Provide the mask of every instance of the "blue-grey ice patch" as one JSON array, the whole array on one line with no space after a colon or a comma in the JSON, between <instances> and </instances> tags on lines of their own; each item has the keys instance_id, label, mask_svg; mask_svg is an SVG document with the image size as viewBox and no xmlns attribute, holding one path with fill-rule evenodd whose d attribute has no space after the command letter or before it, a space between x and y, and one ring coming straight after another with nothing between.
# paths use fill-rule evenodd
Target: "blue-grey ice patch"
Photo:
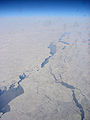
<instances>
[{"instance_id":1,"label":"blue-grey ice patch","mask_svg":"<svg viewBox=\"0 0 90 120\"><path fill-rule=\"evenodd\" d=\"M8 87L4 87L3 91L1 88L0 91L0 97L5 91L6 93L7 88Z\"/></svg>"},{"instance_id":2,"label":"blue-grey ice patch","mask_svg":"<svg viewBox=\"0 0 90 120\"><path fill-rule=\"evenodd\" d=\"M90 41L90 39L87 40Z\"/></svg>"},{"instance_id":3,"label":"blue-grey ice patch","mask_svg":"<svg viewBox=\"0 0 90 120\"><path fill-rule=\"evenodd\" d=\"M47 47L50 48L50 54L53 56L56 52L56 45L55 45L52 43Z\"/></svg>"},{"instance_id":4,"label":"blue-grey ice patch","mask_svg":"<svg viewBox=\"0 0 90 120\"><path fill-rule=\"evenodd\" d=\"M46 64L48 63L51 56L47 57L44 61L43 63L42 61L41 67L42 69L45 65Z\"/></svg>"}]
</instances>

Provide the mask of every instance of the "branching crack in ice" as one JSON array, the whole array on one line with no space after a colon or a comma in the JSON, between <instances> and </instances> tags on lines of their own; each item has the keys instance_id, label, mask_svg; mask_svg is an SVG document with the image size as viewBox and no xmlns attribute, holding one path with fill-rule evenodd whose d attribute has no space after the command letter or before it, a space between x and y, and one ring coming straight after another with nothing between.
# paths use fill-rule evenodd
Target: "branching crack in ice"
<instances>
[{"instance_id":1,"label":"branching crack in ice","mask_svg":"<svg viewBox=\"0 0 90 120\"><path fill-rule=\"evenodd\" d=\"M76 88L73 86L63 81L59 81L54 74L53 74L51 69L50 68L50 73L53 77L55 81L55 83L59 83L67 88L69 88L72 92L73 101L74 101L76 105L79 109L81 114L81 120L84 120L85 118L85 114L82 106L78 101L75 94L75 89L81 90L77 88ZM82 95L83 95L83 94L82 93Z\"/></svg>"},{"instance_id":2,"label":"branching crack in ice","mask_svg":"<svg viewBox=\"0 0 90 120\"><path fill-rule=\"evenodd\" d=\"M70 43L68 42L66 42L62 40L64 36L65 37L67 34L71 34L66 32L62 34L58 41L59 42L64 43L62 44L70 45ZM65 49L65 48L66 47L62 48Z\"/></svg>"},{"instance_id":3,"label":"branching crack in ice","mask_svg":"<svg viewBox=\"0 0 90 120\"><path fill-rule=\"evenodd\" d=\"M85 114L82 106L78 101L75 94L74 90L72 90L72 93L73 99L76 105L79 109L81 114L81 120L84 120L85 116Z\"/></svg>"}]
</instances>

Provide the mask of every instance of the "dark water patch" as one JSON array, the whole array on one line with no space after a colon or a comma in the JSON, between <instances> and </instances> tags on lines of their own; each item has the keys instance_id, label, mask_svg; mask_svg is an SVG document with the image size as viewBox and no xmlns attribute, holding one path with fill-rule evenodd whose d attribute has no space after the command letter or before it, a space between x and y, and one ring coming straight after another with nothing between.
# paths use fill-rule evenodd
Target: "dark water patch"
<instances>
[{"instance_id":1,"label":"dark water patch","mask_svg":"<svg viewBox=\"0 0 90 120\"><path fill-rule=\"evenodd\" d=\"M56 45L55 45L52 43L47 47L50 48L50 54L53 56L56 52Z\"/></svg>"},{"instance_id":2,"label":"dark water patch","mask_svg":"<svg viewBox=\"0 0 90 120\"><path fill-rule=\"evenodd\" d=\"M44 61L43 63L42 61L41 67L42 69L45 65L46 64L48 63L51 56L47 57Z\"/></svg>"},{"instance_id":3,"label":"dark water patch","mask_svg":"<svg viewBox=\"0 0 90 120\"><path fill-rule=\"evenodd\" d=\"M72 93L73 99L76 105L79 109L81 114L81 120L84 120L85 117L83 108L81 104L80 104L76 98L74 90L72 90Z\"/></svg>"},{"instance_id":4,"label":"dark water patch","mask_svg":"<svg viewBox=\"0 0 90 120\"><path fill-rule=\"evenodd\" d=\"M1 118L3 114L7 113L5 112L10 112L10 105L6 104L8 105L5 105L5 107L3 107L0 111L2 114L0 117Z\"/></svg>"},{"instance_id":5,"label":"dark water patch","mask_svg":"<svg viewBox=\"0 0 90 120\"><path fill-rule=\"evenodd\" d=\"M62 81L61 83L60 81L61 85L62 85L66 87L67 88L71 89L75 89L75 87L66 83Z\"/></svg>"},{"instance_id":6,"label":"dark water patch","mask_svg":"<svg viewBox=\"0 0 90 120\"><path fill-rule=\"evenodd\" d=\"M10 105L9 107L8 103L17 97L24 93L24 90L20 84L17 84L19 85L15 88L14 86L10 87L9 88L9 89L4 92L0 97L0 111L2 114L6 114L5 113L10 111Z\"/></svg>"},{"instance_id":7,"label":"dark water patch","mask_svg":"<svg viewBox=\"0 0 90 120\"><path fill-rule=\"evenodd\" d=\"M49 43L51 44L47 47L50 49L50 54L52 55L46 58L45 59L42 63L41 66L42 69L49 61L50 57L52 57L56 52L56 45L52 44L54 43Z\"/></svg>"},{"instance_id":8,"label":"dark water patch","mask_svg":"<svg viewBox=\"0 0 90 120\"><path fill-rule=\"evenodd\" d=\"M61 49L63 50L67 47L65 46Z\"/></svg>"},{"instance_id":9,"label":"dark water patch","mask_svg":"<svg viewBox=\"0 0 90 120\"><path fill-rule=\"evenodd\" d=\"M11 84L9 88L12 89L10 88L14 88L15 84Z\"/></svg>"},{"instance_id":10,"label":"dark water patch","mask_svg":"<svg viewBox=\"0 0 90 120\"><path fill-rule=\"evenodd\" d=\"M24 73L21 75L19 75L20 81L19 79L18 84L23 80L26 78L26 74Z\"/></svg>"},{"instance_id":11,"label":"dark water patch","mask_svg":"<svg viewBox=\"0 0 90 120\"><path fill-rule=\"evenodd\" d=\"M10 110L10 106L7 104L18 96L24 93L24 89L22 87L19 83L24 79L26 78L26 74L24 73L21 75L19 75L20 80L16 83L18 83L18 85L19 86L15 87L15 83L11 84L8 90L7 90L6 86L5 88L2 92L2 90L0 90L1 94L0 99L0 111L2 114L0 117L7 112L11 111Z\"/></svg>"}]
</instances>

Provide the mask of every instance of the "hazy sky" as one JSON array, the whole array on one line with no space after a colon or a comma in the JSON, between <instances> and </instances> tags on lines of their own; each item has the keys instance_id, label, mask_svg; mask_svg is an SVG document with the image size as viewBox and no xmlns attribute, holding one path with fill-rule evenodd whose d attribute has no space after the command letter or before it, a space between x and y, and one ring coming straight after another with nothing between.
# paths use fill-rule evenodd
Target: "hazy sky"
<instances>
[{"instance_id":1,"label":"hazy sky","mask_svg":"<svg viewBox=\"0 0 90 120\"><path fill-rule=\"evenodd\" d=\"M59 16L57 15L62 16L85 16L89 15L90 17L90 0L0 0L0 16L34 16L38 15L43 16L49 16L47 15L56 16L54 15Z\"/></svg>"}]
</instances>

